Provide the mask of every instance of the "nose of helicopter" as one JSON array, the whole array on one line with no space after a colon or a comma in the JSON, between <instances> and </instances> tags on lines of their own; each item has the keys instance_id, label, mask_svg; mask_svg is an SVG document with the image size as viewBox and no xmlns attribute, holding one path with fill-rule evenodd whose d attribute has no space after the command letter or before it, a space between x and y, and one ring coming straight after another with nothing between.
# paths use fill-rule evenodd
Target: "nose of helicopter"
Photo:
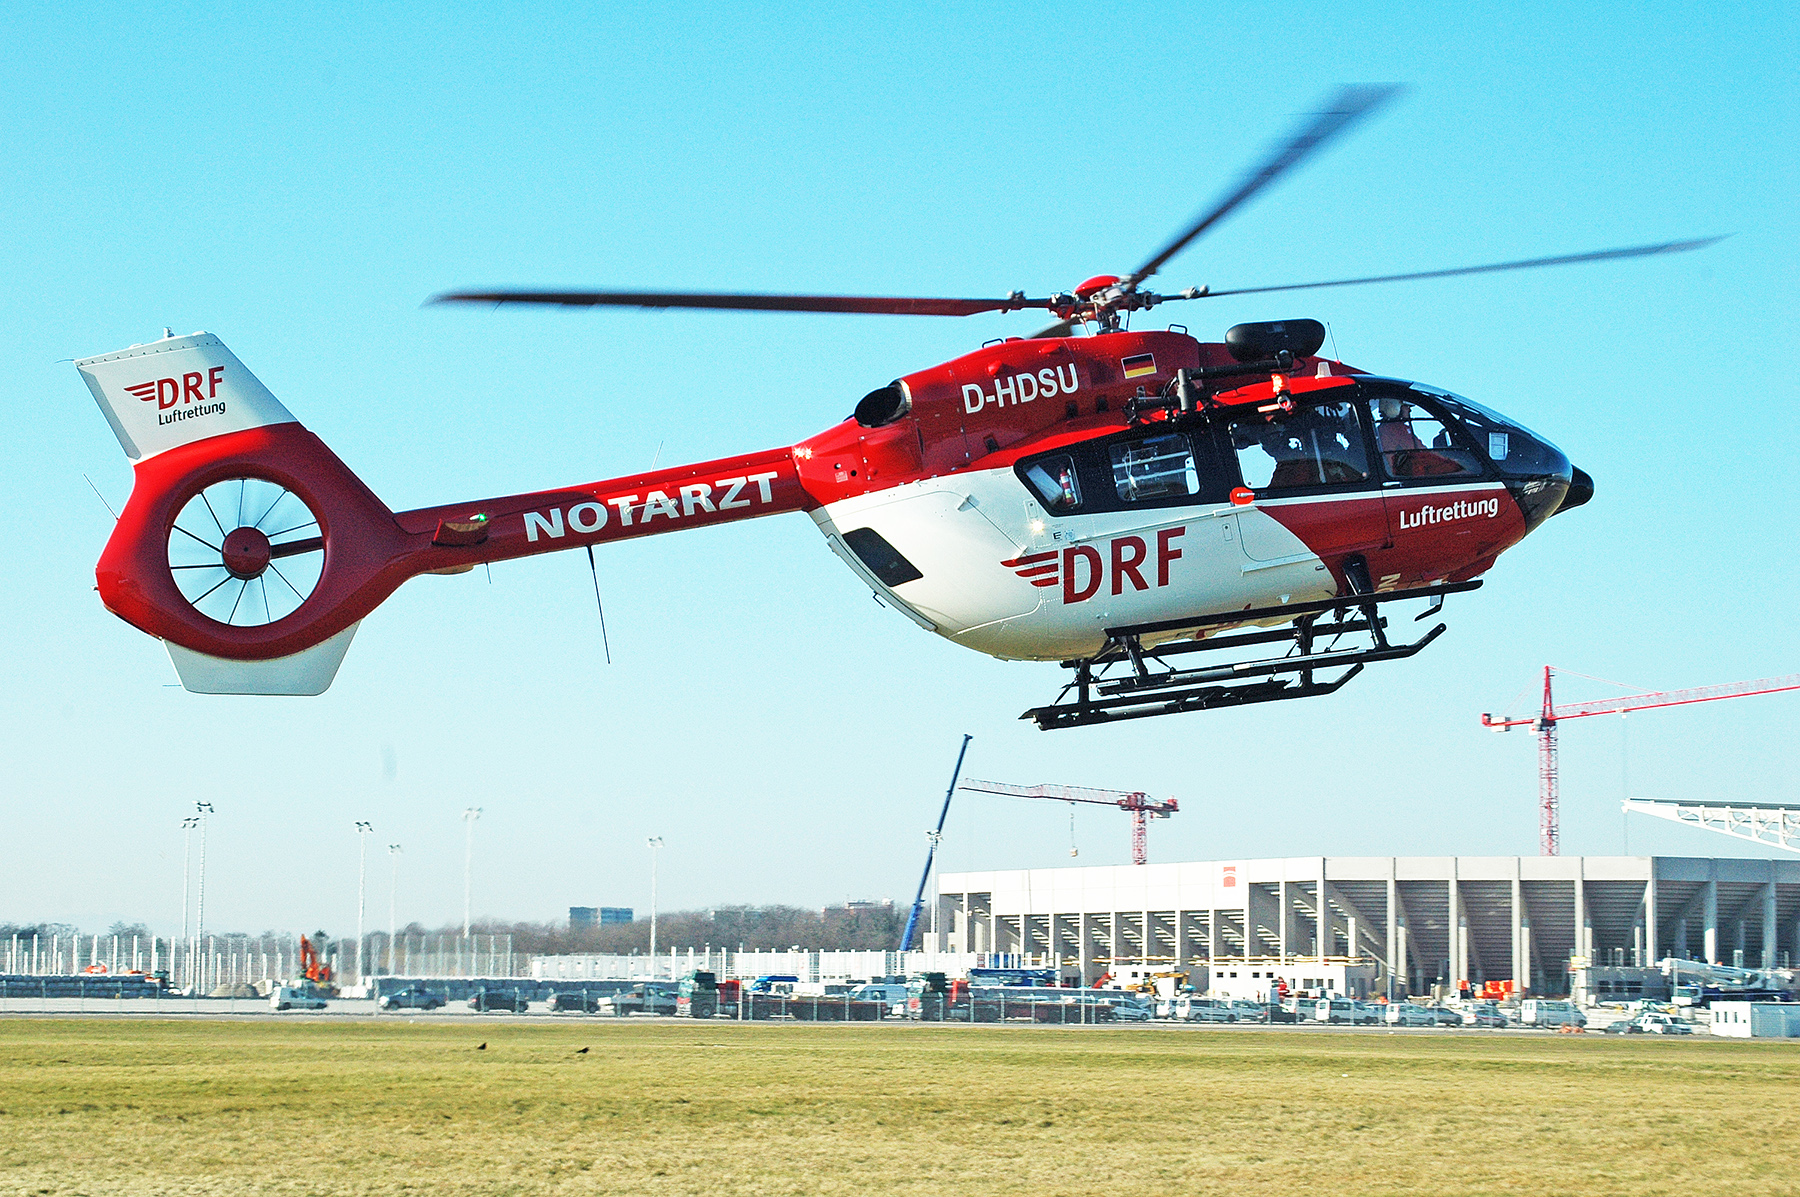
<instances>
[{"instance_id":1,"label":"nose of helicopter","mask_svg":"<svg viewBox=\"0 0 1800 1197\"><path fill-rule=\"evenodd\" d=\"M1594 483L1592 477L1580 468L1571 466L1571 479L1564 497L1553 514L1560 514L1588 502L1594 495Z\"/></svg>"}]
</instances>

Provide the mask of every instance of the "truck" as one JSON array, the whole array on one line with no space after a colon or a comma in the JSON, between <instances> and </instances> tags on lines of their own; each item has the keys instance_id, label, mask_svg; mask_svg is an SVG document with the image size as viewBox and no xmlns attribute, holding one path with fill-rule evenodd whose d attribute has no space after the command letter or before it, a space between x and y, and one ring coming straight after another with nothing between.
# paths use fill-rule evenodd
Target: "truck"
<instances>
[{"instance_id":1,"label":"truck","mask_svg":"<svg viewBox=\"0 0 1800 1197\"><path fill-rule=\"evenodd\" d=\"M720 982L712 971L697 970L683 977L679 983L675 1013L680 1016L694 1018L737 1017L739 982L732 980Z\"/></svg>"}]
</instances>

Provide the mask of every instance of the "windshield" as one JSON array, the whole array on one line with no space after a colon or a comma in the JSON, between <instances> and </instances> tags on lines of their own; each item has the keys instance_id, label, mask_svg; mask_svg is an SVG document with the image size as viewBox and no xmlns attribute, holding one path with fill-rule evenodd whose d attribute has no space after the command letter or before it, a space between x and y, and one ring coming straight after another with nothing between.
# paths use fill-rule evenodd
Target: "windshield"
<instances>
[{"instance_id":1,"label":"windshield","mask_svg":"<svg viewBox=\"0 0 1800 1197\"><path fill-rule=\"evenodd\" d=\"M1569 465L1565 456L1545 439L1493 411L1460 396L1435 388L1414 383L1411 389L1435 399L1460 419L1496 467L1509 477L1533 477L1569 473Z\"/></svg>"}]
</instances>

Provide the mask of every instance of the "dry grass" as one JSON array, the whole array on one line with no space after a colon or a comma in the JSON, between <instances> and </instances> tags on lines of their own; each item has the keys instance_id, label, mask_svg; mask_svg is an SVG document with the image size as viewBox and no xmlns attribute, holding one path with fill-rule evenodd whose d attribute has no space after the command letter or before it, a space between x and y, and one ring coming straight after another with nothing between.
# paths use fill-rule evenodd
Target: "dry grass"
<instances>
[{"instance_id":1,"label":"dry grass","mask_svg":"<svg viewBox=\"0 0 1800 1197\"><path fill-rule=\"evenodd\" d=\"M421 1193L538 1194L1215 1194L1758 1194L1791 1191L1790 1146L1800 1128L1800 1049L1779 1043L1183 1030L1003 1027L686 1024L391 1021L363 1023L36 1019L0 1019L0 1191L8 1194Z\"/></svg>"}]
</instances>

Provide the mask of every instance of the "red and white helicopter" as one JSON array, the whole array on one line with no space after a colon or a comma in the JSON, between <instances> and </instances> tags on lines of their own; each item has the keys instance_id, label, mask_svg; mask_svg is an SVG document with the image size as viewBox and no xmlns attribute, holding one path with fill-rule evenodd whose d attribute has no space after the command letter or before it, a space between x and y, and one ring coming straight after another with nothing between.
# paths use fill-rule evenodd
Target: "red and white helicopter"
<instances>
[{"instance_id":1,"label":"red and white helicopter","mask_svg":"<svg viewBox=\"0 0 1800 1197\"><path fill-rule=\"evenodd\" d=\"M1369 662L1411 656L1445 630L1441 623L1413 643L1390 642L1381 605L1416 598L1439 608L1446 594L1473 589L1501 553L1554 514L1588 501L1594 484L1546 439L1437 387L1385 379L1319 356L1325 330L1314 320L1235 325L1220 343L1203 343L1182 330L1128 331L1127 316L1173 300L1476 273L1680 251L1708 243L1693 241L1380 278L1157 296L1142 285L1174 256L1264 186L1384 101L1394 88L1349 87L1221 200L1130 275L1093 277L1066 294L981 299L591 292L481 292L442 296L455 301L949 315L1045 308L1058 322L1028 338L1010 337L871 391L842 423L788 447L541 492L393 513L211 334L171 337L75 363L136 469L133 493L96 568L106 608L166 644L184 686L203 693L318 694L328 687L361 620L411 576L789 511L807 512L835 552L882 600L926 630L1000 659L1062 662L1074 675L1053 702L1025 713L1044 729L1332 693ZM1286 644L1277 656L1196 666L1194 654Z\"/></svg>"}]
</instances>

